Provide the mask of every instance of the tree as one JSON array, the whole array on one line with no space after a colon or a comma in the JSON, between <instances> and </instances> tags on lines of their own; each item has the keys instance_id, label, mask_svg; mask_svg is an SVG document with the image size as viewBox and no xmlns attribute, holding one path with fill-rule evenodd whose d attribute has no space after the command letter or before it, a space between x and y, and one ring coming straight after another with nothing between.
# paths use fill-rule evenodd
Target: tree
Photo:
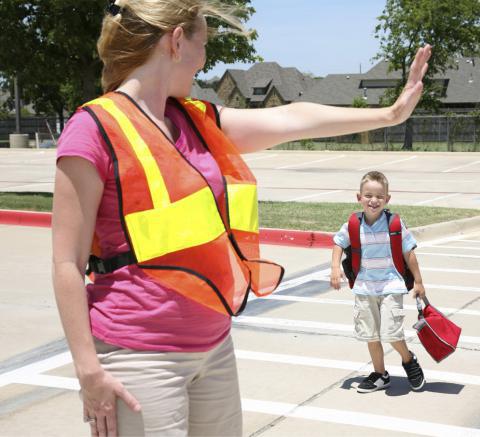
<instances>
[{"instance_id":1,"label":"tree","mask_svg":"<svg viewBox=\"0 0 480 437\"><path fill-rule=\"evenodd\" d=\"M382 104L390 104L398 97L408 78L408 67L413 60L417 49L427 43L432 45L433 49L425 82L425 90L418 106L431 111L438 111L443 93L443 87L432 78L439 73L444 73L447 69L456 67L455 56L475 56L480 53L480 2L476 0L387 0L382 15L378 17L379 22L375 30L375 37L380 39L380 50L377 56L389 62L389 71L400 70L402 77L396 88L389 90L382 100ZM412 149L412 121L407 119L405 139L403 149Z\"/></svg>"},{"instance_id":2,"label":"tree","mask_svg":"<svg viewBox=\"0 0 480 437\"><path fill-rule=\"evenodd\" d=\"M90 100L101 93L100 82L101 62L96 51L96 44L99 34L107 0L32 0L28 1L2 0L0 6L0 75L6 79L6 87L10 86L16 75L21 85L24 100L32 102L39 112L57 113L62 121L64 110L73 111L80 103ZM241 35L221 33L212 38L207 47L208 59L204 71L208 71L218 62L257 61L256 53L251 41ZM238 8L241 20L246 21L255 11L250 5L250 0L222 0L221 3ZM222 23L209 20L214 26ZM252 40L256 39L256 33L252 32Z\"/></svg>"}]
</instances>

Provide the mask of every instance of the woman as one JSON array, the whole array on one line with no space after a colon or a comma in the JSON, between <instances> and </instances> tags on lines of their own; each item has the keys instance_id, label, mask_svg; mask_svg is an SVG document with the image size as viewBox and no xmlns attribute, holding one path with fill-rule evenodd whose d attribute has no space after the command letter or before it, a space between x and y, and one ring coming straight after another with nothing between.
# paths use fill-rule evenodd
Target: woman
<instances>
[{"instance_id":1,"label":"woman","mask_svg":"<svg viewBox=\"0 0 480 437\"><path fill-rule=\"evenodd\" d=\"M206 14L218 18L241 31L240 23L205 0L116 0L105 17L98 46L104 69L102 79L105 95L85 105L69 120L59 144L53 212L54 285L59 310L81 388L85 421L89 423L93 436L138 435L242 435L242 422L237 373L230 333L230 316L242 311L251 288L258 295L272 292L284 273L278 265L259 260L255 180L238 154L254 152L291 140L340 135L398 124L407 119L420 98L431 47L419 48L404 92L392 107L379 109L349 109L302 103L267 109L241 110L215 107L206 102L187 100L194 75L204 66L207 35ZM87 263L96 276L85 292L84 273Z\"/></svg>"}]
</instances>

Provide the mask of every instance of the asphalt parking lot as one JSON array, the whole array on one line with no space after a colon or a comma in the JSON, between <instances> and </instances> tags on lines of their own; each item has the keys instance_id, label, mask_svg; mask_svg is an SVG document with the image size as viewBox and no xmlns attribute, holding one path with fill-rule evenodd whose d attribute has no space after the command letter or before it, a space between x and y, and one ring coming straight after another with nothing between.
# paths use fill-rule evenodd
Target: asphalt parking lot
<instances>
[{"instance_id":1,"label":"asphalt parking lot","mask_svg":"<svg viewBox=\"0 0 480 437\"><path fill-rule=\"evenodd\" d=\"M386 364L392 376L392 386L385 391L362 395L356 393L355 386L371 369L367 348L352 337L352 295L346 286L335 292L328 285L330 250L263 246L264 256L285 264L287 277L278 291L269 298L252 300L243 315L234 320L233 333L239 370L244 414L244 436L335 436L339 435L372 436L428 435L433 436L480 436L480 416L477 409L480 396L480 226L467 229L457 226L439 228L420 244L417 252L429 299L464 329L456 352L440 364L435 363L423 349L411 327L417 318L413 300L406 298L407 317L405 323L409 344L424 368L428 382L421 392L413 393L409 389L396 353L386 347ZM56 310L50 279L50 229L0 225L1 282L0 287L0 329L3 346L0 350L0 436L88 436L88 428L81 422L82 412L73 371ZM300 200L351 201L360 177L370 161L390 177L394 199L399 203L480 208L480 163L474 154L433 154L390 164L415 154L374 154L363 159L360 154L341 158L331 152L306 156L293 152L279 153L273 151L246 157L259 180L262 198L292 200L292 196L312 196ZM53 151L18 151L15 156L0 153L0 190L49 191L53 180L52 166L55 160ZM275 167L298 166L281 169L276 175ZM2 170L13 168L13 176Z\"/></svg>"}]
</instances>

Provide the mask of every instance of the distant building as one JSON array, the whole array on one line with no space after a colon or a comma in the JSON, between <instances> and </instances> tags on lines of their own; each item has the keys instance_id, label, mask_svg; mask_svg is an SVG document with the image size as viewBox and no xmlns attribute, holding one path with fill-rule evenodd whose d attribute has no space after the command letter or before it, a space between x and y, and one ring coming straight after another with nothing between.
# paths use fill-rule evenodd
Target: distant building
<instances>
[{"instance_id":1,"label":"distant building","mask_svg":"<svg viewBox=\"0 0 480 437\"><path fill-rule=\"evenodd\" d=\"M217 93L220 99L224 101L227 106L239 108L252 107L269 107L276 106L292 102L301 97L304 92L315 83L314 79L304 75L297 69L292 67L288 68L281 67L277 62L264 62L254 64L249 70L227 69L217 85Z\"/></svg>"},{"instance_id":2,"label":"distant building","mask_svg":"<svg viewBox=\"0 0 480 437\"><path fill-rule=\"evenodd\" d=\"M226 104L219 97L213 88L203 88L195 81L192 86L191 95L192 98L209 101L214 104L223 106Z\"/></svg>"},{"instance_id":3,"label":"distant building","mask_svg":"<svg viewBox=\"0 0 480 437\"><path fill-rule=\"evenodd\" d=\"M338 106L351 106L354 99L359 96L365 99L370 106L379 106L380 98L388 88L394 88L402 76L400 71L387 72L388 68L388 62L381 61L364 74L335 74L327 75L323 80L318 81L302 95L298 97L295 101L306 101ZM442 75L437 75L434 79L440 86L442 94L440 98L443 110L458 112L467 112L480 106L480 58L459 58L456 63L458 68L449 69Z\"/></svg>"}]
</instances>

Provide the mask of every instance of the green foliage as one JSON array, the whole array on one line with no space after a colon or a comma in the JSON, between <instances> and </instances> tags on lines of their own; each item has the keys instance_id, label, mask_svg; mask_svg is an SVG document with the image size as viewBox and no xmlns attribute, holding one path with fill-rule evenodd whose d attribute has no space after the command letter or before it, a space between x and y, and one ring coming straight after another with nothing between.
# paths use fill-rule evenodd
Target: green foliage
<instances>
[{"instance_id":1,"label":"green foliage","mask_svg":"<svg viewBox=\"0 0 480 437\"><path fill-rule=\"evenodd\" d=\"M402 74L401 83L393 90L389 90L382 101L383 106L391 103L399 95L408 77L408 68L412 61L418 48L427 43L431 44L433 48L425 84L425 91L419 106L433 112L438 111L442 92L431 78L440 73L444 73L447 69L456 67L455 56L475 56L480 53L480 1L473 0L386 0L386 5L382 15L378 17L379 22L375 30L375 37L380 40L380 51L376 57L389 61L389 70L400 70Z\"/></svg>"},{"instance_id":2,"label":"green foliage","mask_svg":"<svg viewBox=\"0 0 480 437\"><path fill-rule=\"evenodd\" d=\"M357 96L353 99L352 106L352 107L357 108L366 108L369 106L366 100L361 96Z\"/></svg>"},{"instance_id":3,"label":"green foliage","mask_svg":"<svg viewBox=\"0 0 480 437\"><path fill-rule=\"evenodd\" d=\"M102 65L96 50L96 46L107 0L32 0L28 1L8 0L0 0L0 75L6 79L8 88L16 75L22 90L22 99L26 102L33 102L35 109L43 113L57 113L61 118L64 110L71 112L81 103L101 94L100 79ZM207 44L208 59L204 71L211 69L217 62L256 61L255 49L251 43L256 37L256 32L252 33L250 41L243 35L220 33ZM245 21L254 13L249 0L221 0L222 3L236 8L238 16ZM219 26L219 22L209 22L210 25Z\"/></svg>"}]
</instances>

